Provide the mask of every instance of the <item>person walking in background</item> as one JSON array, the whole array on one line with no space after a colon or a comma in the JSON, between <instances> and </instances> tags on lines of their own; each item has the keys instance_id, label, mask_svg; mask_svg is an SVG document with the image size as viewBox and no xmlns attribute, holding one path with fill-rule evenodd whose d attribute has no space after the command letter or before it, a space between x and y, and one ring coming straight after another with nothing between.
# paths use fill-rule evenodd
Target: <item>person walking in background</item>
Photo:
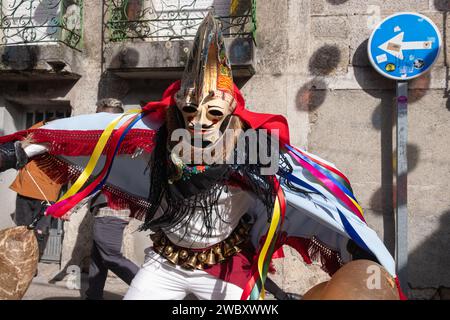
<instances>
[{"instance_id":1,"label":"person walking in background","mask_svg":"<svg viewBox=\"0 0 450 320\"><path fill-rule=\"evenodd\" d=\"M108 207L107 200L104 194L99 193L90 200L90 212L94 215L93 234L93 244L91 254L91 260L89 268L89 286L86 292L86 299L91 300L98 300L103 299L104 289L107 277L108 269L129 285L140 268L135 263L124 257L121 251L124 231L129 222L130 210L116 210ZM98 100L96 112L123 113L124 111L121 101L111 98Z\"/></svg>"}]
</instances>

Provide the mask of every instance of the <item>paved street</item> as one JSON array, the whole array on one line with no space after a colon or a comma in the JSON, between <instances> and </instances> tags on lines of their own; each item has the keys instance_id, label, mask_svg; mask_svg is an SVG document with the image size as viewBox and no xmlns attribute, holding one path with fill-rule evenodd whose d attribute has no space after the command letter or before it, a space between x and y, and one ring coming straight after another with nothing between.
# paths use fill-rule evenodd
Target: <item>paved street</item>
<instances>
[{"instance_id":1,"label":"paved street","mask_svg":"<svg viewBox=\"0 0 450 320\"><path fill-rule=\"evenodd\" d=\"M59 280L59 265L55 264L51 264L39 263L39 273L34 279L23 299L24 300L79 300L85 298L84 293L86 291L88 283L87 274L82 272L81 276L80 289L73 288L76 281L69 275L65 275L64 280ZM122 300L129 286L113 275L108 277L105 289L104 300ZM274 300L274 298L271 294L267 293L266 300ZM195 300L196 298L190 295L184 300ZM56 280L52 280L56 277Z\"/></svg>"},{"instance_id":2,"label":"paved street","mask_svg":"<svg viewBox=\"0 0 450 320\"><path fill-rule=\"evenodd\" d=\"M64 300L68 299L72 300L84 299L84 293L87 288L87 273L82 273L79 289L76 288L76 282L71 275L66 275L63 280L53 280L59 273L59 266L56 264L49 264L39 263L39 272L37 277L35 277L26 294L23 299L26 300ZM108 277L105 289L105 294L104 298L108 300L121 300L129 287L122 281L115 277Z\"/></svg>"}]
</instances>

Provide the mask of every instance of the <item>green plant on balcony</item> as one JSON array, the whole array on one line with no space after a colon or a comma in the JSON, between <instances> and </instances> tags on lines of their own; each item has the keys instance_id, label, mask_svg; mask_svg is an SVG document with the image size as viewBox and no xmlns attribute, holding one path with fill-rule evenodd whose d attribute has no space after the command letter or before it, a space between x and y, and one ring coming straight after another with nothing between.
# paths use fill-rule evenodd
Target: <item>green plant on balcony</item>
<instances>
[{"instance_id":1,"label":"green plant on balcony","mask_svg":"<svg viewBox=\"0 0 450 320\"><path fill-rule=\"evenodd\" d=\"M224 36L241 37L254 37L256 26L256 0L225 0L221 1L213 0L208 1L190 0L104 0L105 22L106 42L118 42L133 39L137 39L149 41L157 40L162 41L193 38L198 26L209 10L213 9L217 17L221 22Z\"/></svg>"}]
</instances>

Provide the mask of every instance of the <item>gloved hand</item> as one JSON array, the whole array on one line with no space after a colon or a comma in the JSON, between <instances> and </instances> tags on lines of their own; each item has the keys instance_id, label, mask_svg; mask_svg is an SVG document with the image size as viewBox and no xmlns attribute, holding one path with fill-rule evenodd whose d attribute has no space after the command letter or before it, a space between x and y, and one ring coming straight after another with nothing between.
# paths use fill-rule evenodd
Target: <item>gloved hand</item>
<instances>
[{"instance_id":1,"label":"gloved hand","mask_svg":"<svg viewBox=\"0 0 450 320\"><path fill-rule=\"evenodd\" d=\"M10 142L0 145L0 172L6 171L6 170L14 168L18 170L22 168L27 164L29 159L27 155L21 145L20 140L15 142Z\"/></svg>"}]
</instances>

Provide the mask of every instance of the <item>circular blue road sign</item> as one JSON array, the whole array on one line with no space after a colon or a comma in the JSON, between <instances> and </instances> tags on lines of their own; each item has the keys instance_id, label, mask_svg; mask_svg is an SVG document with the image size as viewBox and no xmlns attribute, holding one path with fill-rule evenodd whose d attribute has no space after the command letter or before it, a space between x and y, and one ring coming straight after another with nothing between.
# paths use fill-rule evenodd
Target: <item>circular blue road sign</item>
<instances>
[{"instance_id":1,"label":"circular blue road sign","mask_svg":"<svg viewBox=\"0 0 450 320\"><path fill-rule=\"evenodd\" d=\"M368 54L372 65L379 73L386 77L397 80L407 80L415 78L430 70L432 66L436 61L439 55L441 49L442 41L440 33L435 24L427 17L418 13L402 12L390 16L379 23L370 36L368 46Z\"/></svg>"}]
</instances>

